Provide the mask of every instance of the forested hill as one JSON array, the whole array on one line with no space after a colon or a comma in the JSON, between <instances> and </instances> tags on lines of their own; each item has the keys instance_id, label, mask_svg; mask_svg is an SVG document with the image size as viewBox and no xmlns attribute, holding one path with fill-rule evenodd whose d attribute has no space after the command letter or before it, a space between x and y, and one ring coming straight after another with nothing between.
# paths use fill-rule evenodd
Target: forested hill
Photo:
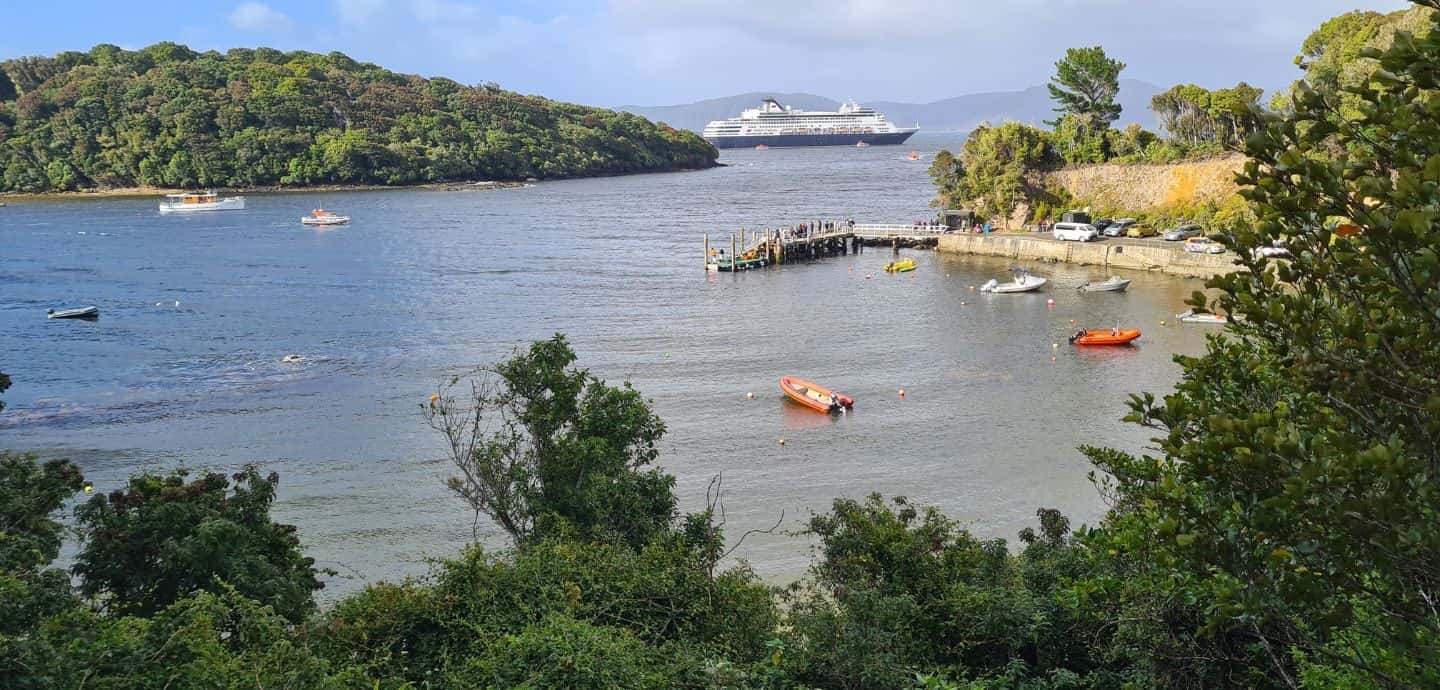
<instances>
[{"instance_id":1,"label":"forested hill","mask_svg":"<svg viewBox=\"0 0 1440 690\"><path fill-rule=\"evenodd\" d=\"M27 57L0 62L0 191L34 192L148 185L183 188L331 184L407 184L449 180L551 178L689 169L713 166L718 152L697 135L653 123L632 114L562 103L505 91L492 83L473 88L448 79L403 75L335 53L324 55L261 48L199 53L176 43L159 43L135 52L104 44L85 52L65 52L52 57Z\"/></svg>"}]
</instances>

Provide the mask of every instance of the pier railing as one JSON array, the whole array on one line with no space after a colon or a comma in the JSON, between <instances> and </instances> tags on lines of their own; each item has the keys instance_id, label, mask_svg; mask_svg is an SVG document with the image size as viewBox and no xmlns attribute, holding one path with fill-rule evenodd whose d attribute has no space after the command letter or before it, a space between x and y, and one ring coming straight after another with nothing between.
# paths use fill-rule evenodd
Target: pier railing
<instances>
[{"instance_id":1,"label":"pier railing","mask_svg":"<svg viewBox=\"0 0 1440 690\"><path fill-rule=\"evenodd\" d=\"M921 237L938 236L945 233L949 230L946 226L935 224L924 224L918 225L908 224L856 224L847 230L856 235L864 237Z\"/></svg>"}]
</instances>

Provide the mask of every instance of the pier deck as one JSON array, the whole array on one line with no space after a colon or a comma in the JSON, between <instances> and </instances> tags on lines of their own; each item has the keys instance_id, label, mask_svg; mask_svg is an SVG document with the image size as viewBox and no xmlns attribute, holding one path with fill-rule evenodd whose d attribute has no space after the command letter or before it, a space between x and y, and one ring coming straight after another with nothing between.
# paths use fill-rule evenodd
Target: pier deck
<instances>
[{"instance_id":1,"label":"pier deck","mask_svg":"<svg viewBox=\"0 0 1440 690\"><path fill-rule=\"evenodd\" d=\"M866 246L917 247L935 246L941 236L951 231L946 226L937 224L859 224L846 221L805 224L785 228L754 231L743 230L728 237L728 251L724 244L713 245L706 233L704 255L706 271L728 272L752 269L789 262L858 253Z\"/></svg>"}]
</instances>

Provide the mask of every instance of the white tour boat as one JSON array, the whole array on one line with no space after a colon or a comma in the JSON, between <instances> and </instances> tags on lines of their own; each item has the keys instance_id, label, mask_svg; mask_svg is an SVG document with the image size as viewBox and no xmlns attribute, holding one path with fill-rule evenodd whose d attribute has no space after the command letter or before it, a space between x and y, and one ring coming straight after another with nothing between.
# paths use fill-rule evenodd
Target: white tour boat
<instances>
[{"instance_id":1,"label":"white tour boat","mask_svg":"<svg viewBox=\"0 0 1440 690\"><path fill-rule=\"evenodd\" d=\"M350 220L350 217L337 215L332 212L321 209L313 209L312 215L301 217L300 222L305 225L326 226L347 224Z\"/></svg>"},{"instance_id":2,"label":"white tour boat","mask_svg":"<svg viewBox=\"0 0 1440 690\"><path fill-rule=\"evenodd\" d=\"M243 210L245 205L245 198L241 196L220 198L214 191L169 194L159 203L159 210L161 214L224 210Z\"/></svg>"}]
</instances>

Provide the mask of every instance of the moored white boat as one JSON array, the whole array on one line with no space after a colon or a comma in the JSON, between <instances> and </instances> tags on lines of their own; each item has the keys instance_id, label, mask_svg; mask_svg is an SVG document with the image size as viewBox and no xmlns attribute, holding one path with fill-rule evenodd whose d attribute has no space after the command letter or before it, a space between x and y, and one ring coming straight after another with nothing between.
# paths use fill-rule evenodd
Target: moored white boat
<instances>
[{"instance_id":1,"label":"moored white boat","mask_svg":"<svg viewBox=\"0 0 1440 690\"><path fill-rule=\"evenodd\" d=\"M47 310L47 317L51 319L91 319L98 318L99 314L98 307L94 306L85 307L61 310Z\"/></svg>"},{"instance_id":2,"label":"moored white boat","mask_svg":"<svg viewBox=\"0 0 1440 690\"><path fill-rule=\"evenodd\" d=\"M1086 292L1093 292L1108 291L1123 292L1128 288L1132 281L1129 279L1124 279L1117 276L1112 276L1107 281L1091 282L1081 286L1080 289Z\"/></svg>"},{"instance_id":3,"label":"moored white boat","mask_svg":"<svg viewBox=\"0 0 1440 690\"><path fill-rule=\"evenodd\" d=\"M1014 276L1011 282L1001 283L994 278L981 287L981 292L1002 293L1016 293L1034 291L1048 283L1048 279L1032 275L1027 269L1011 269Z\"/></svg>"},{"instance_id":4,"label":"moored white boat","mask_svg":"<svg viewBox=\"0 0 1440 690\"><path fill-rule=\"evenodd\" d=\"M204 192L167 194L158 206L161 214L224 210L243 210L245 205L245 198L241 196L220 198L213 190Z\"/></svg>"},{"instance_id":5,"label":"moored white boat","mask_svg":"<svg viewBox=\"0 0 1440 690\"><path fill-rule=\"evenodd\" d=\"M1197 312L1193 309L1175 315L1176 319L1184 323L1210 324L1215 325L1223 325L1232 319L1228 317L1208 312Z\"/></svg>"},{"instance_id":6,"label":"moored white boat","mask_svg":"<svg viewBox=\"0 0 1440 690\"><path fill-rule=\"evenodd\" d=\"M348 223L351 217L337 215L332 212L321 209L314 209L311 216L307 216L301 217L300 222L306 225L315 225L319 226L340 225Z\"/></svg>"}]
</instances>

